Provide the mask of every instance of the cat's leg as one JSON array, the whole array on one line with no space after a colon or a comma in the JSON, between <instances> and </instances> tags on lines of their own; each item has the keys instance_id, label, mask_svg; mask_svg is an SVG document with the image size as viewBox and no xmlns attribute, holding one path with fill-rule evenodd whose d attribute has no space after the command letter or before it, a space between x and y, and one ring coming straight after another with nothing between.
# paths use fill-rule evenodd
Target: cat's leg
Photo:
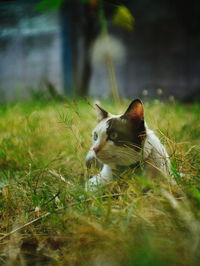
<instances>
[{"instance_id":1,"label":"cat's leg","mask_svg":"<svg viewBox=\"0 0 200 266\"><path fill-rule=\"evenodd\" d=\"M110 166L105 164L104 164L102 169L100 173L98 175L94 176L87 181L86 186L86 190L94 190L100 185L104 184L112 179L112 170Z\"/></svg>"}]
</instances>

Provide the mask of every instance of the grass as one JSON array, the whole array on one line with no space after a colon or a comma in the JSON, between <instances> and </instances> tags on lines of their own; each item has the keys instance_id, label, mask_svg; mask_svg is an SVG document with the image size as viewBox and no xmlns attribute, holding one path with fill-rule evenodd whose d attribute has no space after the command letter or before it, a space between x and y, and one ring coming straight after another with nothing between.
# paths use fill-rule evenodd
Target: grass
<instances>
[{"instance_id":1,"label":"grass","mask_svg":"<svg viewBox=\"0 0 200 266\"><path fill-rule=\"evenodd\" d=\"M52 102L29 101L21 103L0 106L0 210L1 214L0 229L0 265L107 265L111 266L126 265L140 265L144 266L167 265L199 265L200 209L200 174L199 136L200 130L199 121L200 105L196 104L186 105L175 103L146 103L146 119L150 128L154 129L167 148L171 157L172 167L176 184L172 186L165 179L157 181L150 181L144 173L140 176L133 174L122 179L116 180L95 192L84 192L84 181L98 170L94 168L89 171L85 168L84 158L91 144L91 131L96 123L95 113L91 105L86 101L73 101L64 103ZM122 113L126 108L128 103L124 101L121 107L107 102L101 104L112 113ZM180 177L180 172L184 173L184 177Z\"/></svg>"}]
</instances>

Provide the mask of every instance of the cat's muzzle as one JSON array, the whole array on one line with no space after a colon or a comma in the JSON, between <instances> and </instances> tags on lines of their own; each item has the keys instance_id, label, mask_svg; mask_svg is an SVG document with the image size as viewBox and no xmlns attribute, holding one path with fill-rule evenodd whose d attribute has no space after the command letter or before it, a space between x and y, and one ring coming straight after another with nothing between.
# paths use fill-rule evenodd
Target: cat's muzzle
<instances>
[{"instance_id":1,"label":"cat's muzzle","mask_svg":"<svg viewBox=\"0 0 200 266\"><path fill-rule=\"evenodd\" d=\"M93 150L90 150L86 156L85 160L86 166L87 168L91 168L92 165L96 165L94 166L98 167L100 166L100 163L97 159Z\"/></svg>"}]
</instances>

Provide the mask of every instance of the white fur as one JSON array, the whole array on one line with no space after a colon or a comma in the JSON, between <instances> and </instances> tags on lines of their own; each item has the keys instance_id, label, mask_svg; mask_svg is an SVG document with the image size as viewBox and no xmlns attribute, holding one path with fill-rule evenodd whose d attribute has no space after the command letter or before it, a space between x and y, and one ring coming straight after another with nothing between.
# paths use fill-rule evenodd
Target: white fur
<instances>
[{"instance_id":1,"label":"white fur","mask_svg":"<svg viewBox=\"0 0 200 266\"><path fill-rule=\"evenodd\" d=\"M93 177L88 181L86 185L86 189L95 189L95 187L99 185L104 184L112 179L112 169L116 169L116 165L121 165L128 166L138 161L143 162L150 165L154 168L158 170L165 175L170 173L170 163L169 156L166 150L152 130L148 129L147 125L145 123L146 131L147 135L144 142L142 150L138 152L133 149L129 147L117 146L110 140L105 141L107 137L106 130L108 126L107 120L111 118L117 118L121 116L109 116L109 118L103 119L96 127L93 131L98 133L98 139L93 141L93 145L91 149L88 153L86 157L87 162L96 157L99 161L103 163L103 167L101 171L98 175ZM98 153L98 155L92 150L100 145L103 145L101 149Z\"/></svg>"},{"instance_id":2,"label":"white fur","mask_svg":"<svg viewBox=\"0 0 200 266\"><path fill-rule=\"evenodd\" d=\"M147 132L147 136L144 145L144 160L148 159L152 159L153 165L153 166L159 170L164 174L170 174L170 161L169 156L165 148L161 143L159 139L154 133L154 132L146 127Z\"/></svg>"},{"instance_id":3,"label":"white fur","mask_svg":"<svg viewBox=\"0 0 200 266\"><path fill-rule=\"evenodd\" d=\"M97 186L104 184L107 182L109 182L112 178L112 168L108 165L104 164L102 169L100 173L97 175L92 177L92 179L91 177L87 183L86 181L86 190L95 190Z\"/></svg>"}]
</instances>

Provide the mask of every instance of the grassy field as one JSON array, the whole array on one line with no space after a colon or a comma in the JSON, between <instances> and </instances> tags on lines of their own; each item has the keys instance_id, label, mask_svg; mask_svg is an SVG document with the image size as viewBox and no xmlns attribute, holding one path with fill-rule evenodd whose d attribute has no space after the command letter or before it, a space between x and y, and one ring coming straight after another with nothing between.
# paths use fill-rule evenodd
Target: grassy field
<instances>
[{"instance_id":1,"label":"grassy field","mask_svg":"<svg viewBox=\"0 0 200 266\"><path fill-rule=\"evenodd\" d=\"M0 106L0 229L0 265L95 265L99 266L140 265L144 266L171 265L199 265L200 255L200 152L199 146L200 124L200 104L184 105L176 103L146 103L146 119L150 128L154 130L166 146L171 157L172 167L176 184L170 185L166 179L149 181L144 172L141 176L133 174L122 179L116 180L95 192L84 192L84 183L97 169L86 170L84 159L91 144L91 131L96 123L96 117L91 101L73 101L64 103L31 101L27 102ZM124 102L121 107L104 102L103 107L114 113L121 113L126 109L128 102ZM184 177L180 177L179 172L184 173Z\"/></svg>"}]
</instances>

